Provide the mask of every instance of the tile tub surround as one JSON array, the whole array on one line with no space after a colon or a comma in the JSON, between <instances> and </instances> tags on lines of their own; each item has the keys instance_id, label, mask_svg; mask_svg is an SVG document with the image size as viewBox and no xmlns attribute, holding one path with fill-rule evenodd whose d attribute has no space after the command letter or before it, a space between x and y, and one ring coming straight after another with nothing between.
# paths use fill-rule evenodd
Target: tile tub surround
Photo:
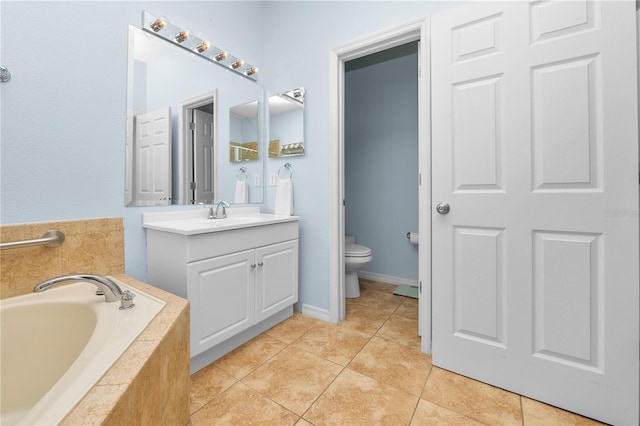
<instances>
[{"instance_id":1,"label":"tile tub surround","mask_svg":"<svg viewBox=\"0 0 640 426\"><path fill-rule=\"evenodd\" d=\"M105 275L119 274L124 272L124 231L122 218L99 218L94 219L32 223L0 226L0 241L8 242L41 238L44 233L50 230L61 230L65 235L65 240L60 247L49 248L42 245L0 251L0 299L30 293L35 285L45 280L56 276L77 273L87 273Z\"/></svg>"},{"instance_id":2,"label":"tile tub surround","mask_svg":"<svg viewBox=\"0 0 640 426\"><path fill-rule=\"evenodd\" d=\"M346 319L338 324L328 324L298 313L191 376L191 421L193 426L233 424L288 425L421 425L440 424L463 425L595 425L600 423L432 366L430 357L419 351L417 300L391 294L397 286L361 279L361 298L347 300Z\"/></svg>"},{"instance_id":3,"label":"tile tub surround","mask_svg":"<svg viewBox=\"0 0 640 426\"><path fill-rule=\"evenodd\" d=\"M166 305L116 362L80 402L76 406L63 421L60 425L147 425L187 425L189 421L189 392L190 387L189 368L189 305L186 300L122 274L113 277L164 301Z\"/></svg>"},{"instance_id":4,"label":"tile tub surround","mask_svg":"<svg viewBox=\"0 0 640 426\"><path fill-rule=\"evenodd\" d=\"M76 273L93 273L112 276L117 280L165 301L166 305L98 382L72 410L63 421L62 425L158 424L185 425L189 423L189 361L189 305L186 300L147 284L124 275L123 218L93 219L0 226L0 239L4 242L40 238L47 230L56 229L65 233L65 241L60 247L50 248L39 246L0 251L0 296L6 298L32 292L34 285L53 276Z\"/></svg>"}]
</instances>

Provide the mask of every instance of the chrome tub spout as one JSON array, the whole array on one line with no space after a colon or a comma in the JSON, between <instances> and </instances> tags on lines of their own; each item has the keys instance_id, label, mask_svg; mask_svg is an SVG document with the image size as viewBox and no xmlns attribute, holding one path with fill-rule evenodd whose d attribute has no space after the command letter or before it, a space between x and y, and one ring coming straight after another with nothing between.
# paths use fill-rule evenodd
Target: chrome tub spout
<instances>
[{"instance_id":1,"label":"chrome tub spout","mask_svg":"<svg viewBox=\"0 0 640 426\"><path fill-rule=\"evenodd\" d=\"M122 300L124 292L122 290L113 280L104 276L85 274L77 274L75 275L68 275L56 277L42 282L38 284L34 287L34 292L42 292L58 284L69 281L86 281L94 284L105 297L106 302L117 302Z\"/></svg>"}]
</instances>

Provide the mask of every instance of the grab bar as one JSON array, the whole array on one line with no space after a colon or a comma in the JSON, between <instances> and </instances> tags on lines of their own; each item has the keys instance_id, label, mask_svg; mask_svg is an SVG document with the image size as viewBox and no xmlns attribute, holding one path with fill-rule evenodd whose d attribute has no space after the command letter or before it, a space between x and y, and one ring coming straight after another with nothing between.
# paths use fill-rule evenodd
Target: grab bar
<instances>
[{"instance_id":1,"label":"grab bar","mask_svg":"<svg viewBox=\"0 0 640 426\"><path fill-rule=\"evenodd\" d=\"M65 236L63 232L56 230L50 230L45 233L42 237L38 239L26 240L10 242L0 243L0 249L10 249L33 246L40 245L44 245L47 247L57 247L61 245L65 239Z\"/></svg>"}]
</instances>

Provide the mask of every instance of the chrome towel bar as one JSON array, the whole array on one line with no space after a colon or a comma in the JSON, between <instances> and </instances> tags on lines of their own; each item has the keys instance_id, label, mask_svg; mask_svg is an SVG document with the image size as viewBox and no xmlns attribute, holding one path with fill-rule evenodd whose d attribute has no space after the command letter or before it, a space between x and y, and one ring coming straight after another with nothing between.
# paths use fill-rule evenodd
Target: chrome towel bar
<instances>
[{"instance_id":1,"label":"chrome towel bar","mask_svg":"<svg viewBox=\"0 0 640 426\"><path fill-rule=\"evenodd\" d=\"M65 239L65 235L61 231L55 230L50 230L45 233L40 239L25 240L12 242L8 242L0 243L0 249L9 249L33 246L38 245L44 245L47 247L57 247L61 245Z\"/></svg>"}]
</instances>

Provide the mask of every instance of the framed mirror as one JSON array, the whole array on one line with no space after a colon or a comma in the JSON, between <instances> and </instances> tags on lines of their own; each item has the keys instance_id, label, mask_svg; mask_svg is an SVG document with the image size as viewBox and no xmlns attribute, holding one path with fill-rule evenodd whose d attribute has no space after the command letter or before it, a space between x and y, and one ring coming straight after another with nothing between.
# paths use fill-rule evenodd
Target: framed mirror
<instances>
[{"instance_id":1,"label":"framed mirror","mask_svg":"<svg viewBox=\"0 0 640 426\"><path fill-rule=\"evenodd\" d=\"M275 95L269 97L269 134L268 157L273 158L297 156L304 155L304 113L305 89L302 87L279 94Z\"/></svg>"},{"instance_id":2,"label":"framed mirror","mask_svg":"<svg viewBox=\"0 0 640 426\"><path fill-rule=\"evenodd\" d=\"M217 203L221 199L233 203L239 165L229 162L229 143L232 139L233 111L240 105L252 105L255 114L251 120L255 128L253 139L256 152L255 158L245 165L245 176L249 176L246 203L263 203L263 158L258 153L262 143L262 113L265 97L264 88L257 83L201 58L152 34L130 26L129 36L127 96L127 129L125 153L125 206L148 206L178 204Z\"/></svg>"}]
</instances>

